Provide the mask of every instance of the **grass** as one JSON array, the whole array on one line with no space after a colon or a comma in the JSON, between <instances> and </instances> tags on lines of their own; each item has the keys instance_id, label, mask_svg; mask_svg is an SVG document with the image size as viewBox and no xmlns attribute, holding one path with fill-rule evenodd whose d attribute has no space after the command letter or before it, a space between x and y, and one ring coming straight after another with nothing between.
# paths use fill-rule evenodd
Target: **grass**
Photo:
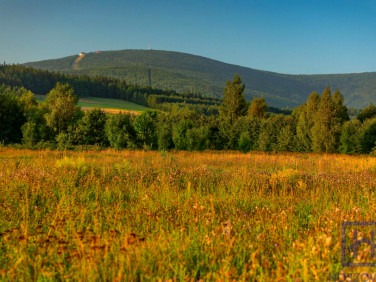
<instances>
[{"instance_id":1,"label":"grass","mask_svg":"<svg viewBox=\"0 0 376 282\"><path fill-rule=\"evenodd\" d=\"M328 276L344 272L369 273L375 270L368 268L341 268L341 221L372 221L376 209L374 188L376 184L376 158L361 156L302 154L269 154L258 152L243 154L235 152L188 152L164 153L145 151L116 151L112 150L76 152L37 151L0 148L0 280L104 280L125 281L146 280L195 281L199 280L294 281L328 280ZM363 260L370 254L368 249L359 252L358 260Z\"/></svg>"},{"instance_id":2,"label":"grass","mask_svg":"<svg viewBox=\"0 0 376 282\"><path fill-rule=\"evenodd\" d=\"M106 111L107 110L116 110L112 112L117 112L117 110L126 111L131 111L139 113L141 113L147 110L148 108L144 106L140 105L127 101L116 99L103 98L91 97L86 97L84 98L80 98L78 105L84 108L101 108ZM43 102L46 96L44 95L35 95L38 102Z\"/></svg>"}]
</instances>

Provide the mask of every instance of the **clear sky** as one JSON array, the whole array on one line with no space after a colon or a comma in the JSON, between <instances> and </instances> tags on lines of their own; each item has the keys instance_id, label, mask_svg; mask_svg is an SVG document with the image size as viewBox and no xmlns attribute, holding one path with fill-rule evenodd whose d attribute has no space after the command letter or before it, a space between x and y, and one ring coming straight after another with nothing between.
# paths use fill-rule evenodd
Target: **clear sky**
<instances>
[{"instance_id":1,"label":"clear sky","mask_svg":"<svg viewBox=\"0 0 376 282\"><path fill-rule=\"evenodd\" d=\"M263 70L295 74L365 72L376 71L376 0L370 0L301 0L297 1L283 0L136 0L129 1L66 0L0 0L0 60L9 63L21 63L62 57L84 52L100 50L146 49L150 40L152 49L184 52L203 56L230 63Z\"/></svg>"}]
</instances>

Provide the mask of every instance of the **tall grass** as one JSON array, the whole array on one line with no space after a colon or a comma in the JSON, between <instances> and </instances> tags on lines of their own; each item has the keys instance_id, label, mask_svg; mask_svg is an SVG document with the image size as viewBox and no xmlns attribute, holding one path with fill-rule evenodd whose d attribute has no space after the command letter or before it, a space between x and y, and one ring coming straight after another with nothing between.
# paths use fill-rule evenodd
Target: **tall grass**
<instances>
[{"instance_id":1,"label":"tall grass","mask_svg":"<svg viewBox=\"0 0 376 282\"><path fill-rule=\"evenodd\" d=\"M241 153L233 152L188 152L166 153L139 151L66 152L18 150L0 147L0 280L113 280L117 281L148 280L241 280L292 281L327 280L329 275L343 271L356 272L341 268L340 226L343 220L370 221L375 213L376 159L371 157L338 155Z\"/></svg>"}]
</instances>

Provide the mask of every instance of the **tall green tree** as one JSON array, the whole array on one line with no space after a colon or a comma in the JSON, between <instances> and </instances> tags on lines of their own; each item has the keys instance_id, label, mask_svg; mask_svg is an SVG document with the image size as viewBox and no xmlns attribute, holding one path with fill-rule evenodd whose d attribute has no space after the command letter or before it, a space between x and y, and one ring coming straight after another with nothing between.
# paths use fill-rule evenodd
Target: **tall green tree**
<instances>
[{"instance_id":1,"label":"tall green tree","mask_svg":"<svg viewBox=\"0 0 376 282\"><path fill-rule=\"evenodd\" d=\"M248 114L252 117L255 117L262 118L266 117L267 110L267 106L266 102L263 97L258 98L254 97L250 106L248 110Z\"/></svg>"},{"instance_id":2,"label":"tall green tree","mask_svg":"<svg viewBox=\"0 0 376 282\"><path fill-rule=\"evenodd\" d=\"M266 119L262 119L261 122L258 141L258 149L264 151L288 151L292 150L294 136L294 132L293 128L295 128L292 117L280 114L278 115L273 115Z\"/></svg>"},{"instance_id":3,"label":"tall green tree","mask_svg":"<svg viewBox=\"0 0 376 282\"><path fill-rule=\"evenodd\" d=\"M339 148L340 153L351 154L355 154L359 152L360 143L359 136L360 129L362 126L361 122L358 120L352 120L344 123L341 130L340 142L341 144Z\"/></svg>"},{"instance_id":4,"label":"tall green tree","mask_svg":"<svg viewBox=\"0 0 376 282\"><path fill-rule=\"evenodd\" d=\"M357 136L357 152L360 153L367 154L374 150L376 143L376 118L372 118L364 121L358 131Z\"/></svg>"},{"instance_id":5,"label":"tall green tree","mask_svg":"<svg viewBox=\"0 0 376 282\"><path fill-rule=\"evenodd\" d=\"M181 150L187 150L188 148L188 143L187 132L195 126L194 124L191 120L183 119L181 121L177 123L175 127L173 129L173 134L172 138L176 149Z\"/></svg>"},{"instance_id":6,"label":"tall green tree","mask_svg":"<svg viewBox=\"0 0 376 282\"><path fill-rule=\"evenodd\" d=\"M245 116L240 118L233 124L234 139L235 137L238 144L238 149L245 151L248 145L244 145L249 143L249 150L255 149L257 146L257 142L259 133L260 125L263 119L257 118L253 118L249 116ZM239 145L242 144L241 146Z\"/></svg>"},{"instance_id":7,"label":"tall green tree","mask_svg":"<svg viewBox=\"0 0 376 282\"><path fill-rule=\"evenodd\" d=\"M219 108L219 113L221 118L227 120L232 124L235 120L242 116L245 116L247 113L248 104L245 100L244 91L246 85L242 84L241 77L235 73L233 82L227 80L224 90L224 99L222 103Z\"/></svg>"},{"instance_id":8,"label":"tall green tree","mask_svg":"<svg viewBox=\"0 0 376 282\"><path fill-rule=\"evenodd\" d=\"M196 151L201 151L207 149L209 145L209 138L210 130L208 126L203 126L199 127L197 126L190 129L188 129L186 133L187 149L191 151L195 150Z\"/></svg>"},{"instance_id":9,"label":"tall green tree","mask_svg":"<svg viewBox=\"0 0 376 282\"><path fill-rule=\"evenodd\" d=\"M107 118L106 114L99 108L95 108L90 110L86 111L83 117L78 124L77 137L79 139L79 143L87 145L98 145L103 146L108 144L106 135L105 130L105 126Z\"/></svg>"},{"instance_id":10,"label":"tall green tree","mask_svg":"<svg viewBox=\"0 0 376 282\"><path fill-rule=\"evenodd\" d=\"M139 141L144 147L146 146L149 148L156 149L158 146L158 138L156 129L157 123L158 112L154 111L147 111L136 117L134 124L134 127L137 133Z\"/></svg>"},{"instance_id":11,"label":"tall green tree","mask_svg":"<svg viewBox=\"0 0 376 282\"><path fill-rule=\"evenodd\" d=\"M108 117L105 128L107 137L111 146L118 150L125 148L134 148L136 141L136 132L134 128L132 123L131 116L127 114L118 114Z\"/></svg>"},{"instance_id":12,"label":"tall green tree","mask_svg":"<svg viewBox=\"0 0 376 282\"><path fill-rule=\"evenodd\" d=\"M327 87L322 94L320 101L318 105L317 111L315 115L314 124L312 128L312 145L313 151L318 152L324 152L329 153L336 152L340 144L340 140L341 126L344 121L348 120L347 109L343 109L343 99L338 91L334 97L331 96L331 92L329 87Z\"/></svg>"},{"instance_id":13,"label":"tall green tree","mask_svg":"<svg viewBox=\"0 0 376 282\"><path fill-rule=\"evenodd\" d=\"M81 109L77 105L79 99L74 93L74 89L68 84L63 84L57 83L55 87L48 93L46 98L45 103L47 109L47 113L45 114L45 118L48 126L52 128L55 132L57 134L68 129L68 127L73 121L76 116L82 115Z\"/></svg>"},{"instance_id":14,"label":"tall green tree","mask_svg":"<svg viewBox=\"0 0 376 282\"><path fill-rule=\"evenodd\" d=\"M240 137L239 135L238 149L243 152L246 153L251 150L252 146L252 143L249 132L243 131L245 132L241 132Z\"/></svg>"},{"instance_id":15,"label":"tall green tree","mask_svg":"<svg viewBox=\"0 0 376 282\"><path fill-rule=\"evenodd\" d=\"M319 94L313 91L310 95L306 103L298 107L298 108L293 114L294 117L295 115L297 120L296 131L296 139L297 151L307 152L311 151L312 145L312 128L314 124L316 114L320 100Z\"/></svg>"},{"instance_id":16,"label":"tall green tree","mask_svg":"<svg viewBox=\"0 0 376 282\"><path fill-rule=\"evenodd\" d=\"M332 98L334 106L334 115L337 119L337 120L341 125L345 122L350 120L347 107L344 104L344 99L342 95L339 90L336 90L333 95Z\"/></svg>"},{"instance_id":17,"label":"tall green tree","mask_svg":"<svg viewBox=\"0 0 376 282\"><path fill-rule=\"evenodd\" d=\"M0 93L0 142L7 144L8 143L16 143L21 141L22 136L21 127L26 121L26 120L19 98L12 93Z\"/></svg>"}]
</instances>

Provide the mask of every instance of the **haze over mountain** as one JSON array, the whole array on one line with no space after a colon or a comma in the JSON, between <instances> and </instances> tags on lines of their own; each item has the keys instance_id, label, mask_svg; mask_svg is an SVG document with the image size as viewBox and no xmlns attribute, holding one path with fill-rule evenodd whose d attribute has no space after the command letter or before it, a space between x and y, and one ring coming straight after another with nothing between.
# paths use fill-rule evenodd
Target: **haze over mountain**
<instances>
[{"instance_id":1,"label":"haze over mountain","mask_svg":"<svg viewBox=\"0 0 376 282\"><path fill-rule=\"evenodd\" d=\"M240 75L246 87L245 93L248 100L263 95L269 105L280 107L294 107L305 102L310 93L314 91L321 93L328 84L333 91L339 89L343 95L348 106L360 108L376 102L376 72L343 74L301 75L290 75L258 70L250 68L234 65L203 57L189 54L169 51L151 50L122 50L118 51L90 52L82 56L75 55L64 58L26 63L24 65L47 70L67 73L86 74L91 76L102 75L123 79L130 83L142 85L149 85L149 71L151 75L151 85L158 88L189 92L196 92L210 96L221 97L226 80L232 80L235 73Z\"/></svg>"}]
</instances>

